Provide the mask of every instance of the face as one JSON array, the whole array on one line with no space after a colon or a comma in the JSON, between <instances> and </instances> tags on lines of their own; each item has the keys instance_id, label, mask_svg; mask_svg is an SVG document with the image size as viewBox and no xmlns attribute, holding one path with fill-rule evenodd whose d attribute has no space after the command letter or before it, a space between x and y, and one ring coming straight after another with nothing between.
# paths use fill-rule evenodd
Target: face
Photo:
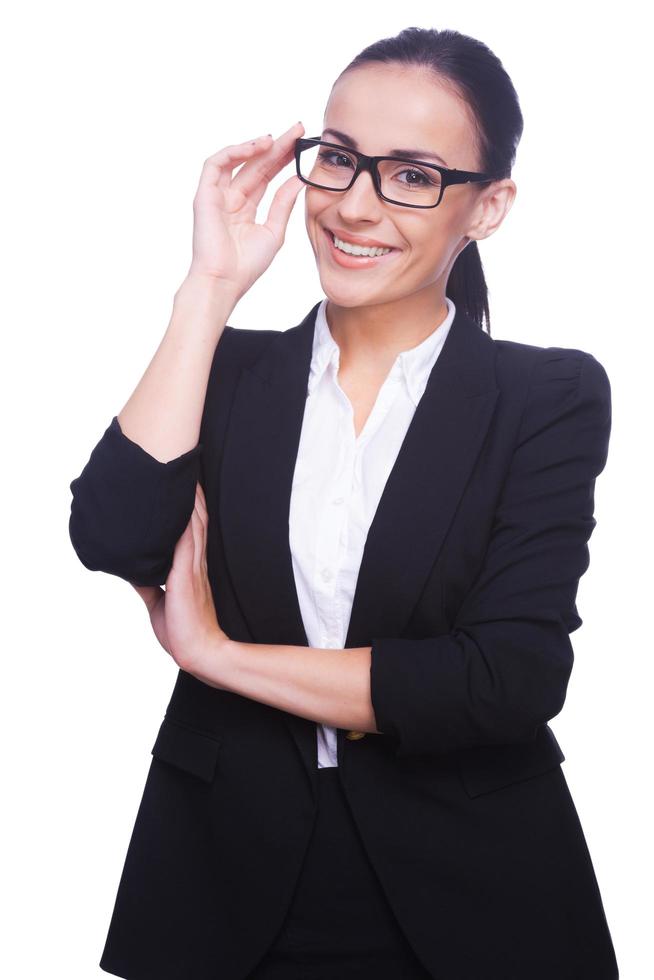
<instances>
[{"instance_id":1,"label":"face","mask_svg":"<svg viewBox=\"0 0 654 980\"><path fill-rule=\"evenodd\" d=\"M305 186L305 221L325 295L339 306L352 307L394 302L430 287L443 298L449 270L469 239L486 238L501 222L512 201L516 186L508 179L484 187L470 183L446 187L439 207L428 209L402 207L382 200L376 193L371 174L362 172L348 192L336 192ZM327 131L333 128L356 140L356 148L370 155L390 155L393 148L421 149L438 155L437 164L461 170L481 171L474 121L465 101L423 69L374 64L349 71L333 86L324 115L322 139L345 146L344 140ZM339 238L360 244L380 244L393 250L377 260L338 260L330 230L336 230Z\"/></svg>"}]
</instances>

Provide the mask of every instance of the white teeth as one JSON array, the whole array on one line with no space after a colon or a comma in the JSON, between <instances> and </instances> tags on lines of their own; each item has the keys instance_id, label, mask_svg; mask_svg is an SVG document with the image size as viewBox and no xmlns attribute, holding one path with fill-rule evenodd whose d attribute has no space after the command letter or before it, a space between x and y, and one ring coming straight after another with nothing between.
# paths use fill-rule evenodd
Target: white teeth
<instances>
[{"instance_id":1,"label":"white teeth","mask_svg":"<svg viewBox=\"0 0 654 980\"><path fill-rule=\"evenodd\" d=\"M335 246L341 250L349 254L365 256L376 256L386 254L392 250L390 248L374 247L366 247L352 244L339 239L332 233Z\"/></svg>"}]
</instances>

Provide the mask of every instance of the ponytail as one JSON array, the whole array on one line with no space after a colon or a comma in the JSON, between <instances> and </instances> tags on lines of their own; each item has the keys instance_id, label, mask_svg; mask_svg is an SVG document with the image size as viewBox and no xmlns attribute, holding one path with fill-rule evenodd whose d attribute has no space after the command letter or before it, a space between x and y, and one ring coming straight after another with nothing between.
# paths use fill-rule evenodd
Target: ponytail
<instances>
[{"instance_id":1,"label":"ponytail","mask_svg":"<svg viewBox=\"0 0 654 980\"><path fill-rule=\"evenodd\" d=\"M484 330L484 319L487 325L487 331L490 337L490 317L487 286L477 240L471 240L459 254L451 270L446 287L446 294L452 301L457 309L468 315L480 328Z\"/></svg>"}]
</instances>

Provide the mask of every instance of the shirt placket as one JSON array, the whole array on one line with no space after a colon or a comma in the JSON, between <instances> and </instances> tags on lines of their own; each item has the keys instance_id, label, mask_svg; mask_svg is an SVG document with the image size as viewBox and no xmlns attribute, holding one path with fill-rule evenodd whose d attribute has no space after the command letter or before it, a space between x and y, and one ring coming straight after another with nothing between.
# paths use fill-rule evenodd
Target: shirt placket
<instances>
[{"instance_id":1,"label":"shirt placket","mask_svg":"<svg viewBox=\"0 0 654 980\"><path fill-rule=\"evenodd\" d=\"M360 492L362 481L362 459L365 446L380 426L397 394L397 388L401 381L400 366L397 361L384 383L365 426L358 439L354 436L353 409L351 403L337 382L339 357L336 351L328 367L339 405L339 443L341 450L339 461L333 470L333 478L326 494L328 505L317 518L318 524L315 575L315 597L322 630L321 643L325 648L342 648L345 641L345 612L343 598L339 585L339 577L345 557L347 542L348 503L353 493Z\"/></svg>"},{"instance_id":2,"label":"shirt placket","mask_svg":"<svg viewBox=\"0 0 654 980\"><path fill-rule=\"evenodd\" d=\"M344 543L346 539L347 503L351 493L354 476L355 450L351 421L345 407L339 398L339 459L333 469L329 485L325 490L326 506L316 515L317 527L314 583L315 599L321 627L321 645L325 648L342 648L344 640L344 610L339 588L339 574L342 564ZM338 371L338 360L337 354L328 369Z\"/></svg>"}]
</instances>

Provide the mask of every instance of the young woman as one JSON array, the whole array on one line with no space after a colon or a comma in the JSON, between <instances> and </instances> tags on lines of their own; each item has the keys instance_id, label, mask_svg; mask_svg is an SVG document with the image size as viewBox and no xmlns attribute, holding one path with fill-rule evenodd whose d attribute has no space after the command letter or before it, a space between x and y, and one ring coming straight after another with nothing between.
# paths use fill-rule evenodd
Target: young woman
<instances>
[{"instance_id":1,"label":"young woman","mask_svg":"<svg viewBox=\"0 0 654 980\"><path fill-rule=\"evenodd\" d=\"M147 605L155 635L180 669L155 743L100 966L127 980L322 980L426 978L452 980L614 980L619 974L593 866L561 765L564 755L547 723L562 709L574 656L569 635L583 623L574 604L578 583L588 566L595 480L606 464L611 420L610 384L602 364L581 349L490 339L487 293L477 243L498 230L516 197L510 173L523 125L517 95L500 61L484 44L455 32L411 28L368 47L335 80L319 135L306 138L300 122L283 134L224 148L205 162L194 204L193 258L162 342L131 398L108 427L72 488L71 539L82 563L131 581ZM290 330L244 329L226 324L236 306L281 248L293 204L304 187L307 230L325 296ZM278 187L265 224L255 224L257 207L272 178L295 158L297 172Z\"/></svg>"}]
</instances>

